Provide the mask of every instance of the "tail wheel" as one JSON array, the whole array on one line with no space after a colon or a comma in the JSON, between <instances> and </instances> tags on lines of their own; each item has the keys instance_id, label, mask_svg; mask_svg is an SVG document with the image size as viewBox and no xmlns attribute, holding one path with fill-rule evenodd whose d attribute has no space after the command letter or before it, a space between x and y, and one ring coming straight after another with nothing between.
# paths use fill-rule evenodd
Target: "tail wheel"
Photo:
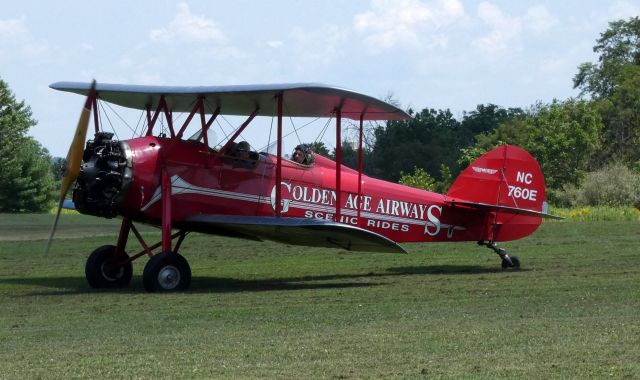
<instances>
[{"instance_id":1,"label":"tail wheel","mask_svg":"<svg viewBox=\"0 0 640 380\"><path fill-rule=\"evenodd\" d=\"M501 265L503 269L507 269L511 268L516 269L520 269L520 262L517 256L509 256L509 259L503 258L502 257L502 261Z\"/></svg>"},{"instance_id":2,"label":"tail wheel","mask_svg":"<svg viewBox=\"0 0 640 380\"><path fill-rule=\"evenodd\" d=\"M191 280L191 269L186 259L178 253L172 252L162 252L151 257L144 268L143 277L143 284L146 291L153 292L168 292L184 290L189 288Z\"/></svg>"},{"instance_id":3,"label":"tail wheel","mask_svg":"<svg viewBox=\"0 0 640 380\"><path fill-rule=\"evenodd\" d=\"M116 257L116 247L112 245L106 245L98 248L92 252L87 260L85 268L85 275L90 286L94 288L118 288L128 286L132 278L132 263L128 261L122 265L123 259L128 259L127 255Z\"/></svg>"}]
</instances>

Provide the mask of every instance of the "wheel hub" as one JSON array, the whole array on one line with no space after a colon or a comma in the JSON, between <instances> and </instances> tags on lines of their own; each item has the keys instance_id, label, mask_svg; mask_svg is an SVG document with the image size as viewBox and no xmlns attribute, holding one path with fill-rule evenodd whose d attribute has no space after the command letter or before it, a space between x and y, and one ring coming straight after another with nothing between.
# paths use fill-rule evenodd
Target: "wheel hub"
<instances>
[{"instance_id":1,"label":"wheel hub","mask_svg":"<svg viewBox=\"0 0 640 380\"><path fill-rule=\"evenodd\" d=\"M171 290L177 287L181 279L181 275L179 270L175 266L169 265L164 267L159 271L158 276L158 282L161 287L166 290Z\"/></svg>"},{"instance_id":2,"label":"wheel hub","mask_svg":"<svg viewBox=\"0 0 640 380\"><path fill-rule=\"evenodd\" d=\"M122 266L118 266L114 265L111 261L105 261L101 266L101 272L104 278L109 281L115 281L122 277L124 273L124 269Z\"/></svg>"}]
</instances>

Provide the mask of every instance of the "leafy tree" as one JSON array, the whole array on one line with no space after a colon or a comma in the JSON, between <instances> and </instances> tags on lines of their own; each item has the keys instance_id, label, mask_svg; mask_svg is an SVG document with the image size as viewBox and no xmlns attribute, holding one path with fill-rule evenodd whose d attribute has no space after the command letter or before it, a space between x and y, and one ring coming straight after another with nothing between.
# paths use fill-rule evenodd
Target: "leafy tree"
<instances>
[{"instance_id":1,"label":"leafy tree","mask_svg":"<svg viewBox=\"0 0 640 380\"><path fill-rule=\"evenodd\" d=\"M375 131L375 142L371 155L372 167L371 171L374 176L387 180L396 181L400 178L400 172L411 172L414 167L421 167L429 173L438 173L441 163L451 167L456 165L456 155L460 147L461 125L453 116L449 110L424 109L413 118L405 121L389 121L385 127L379 126Z\"/></svg>"},{"instance_id":2,"label":"leafy tree","mask_svg":"<svg viewBox=\"0 0 640 380\"><path fill-rule=\"evenodd\" d=\"M605 163L614 160L620 161L632 166L640 160L640 104L640 65L627 64L621 68L617 81L617 86L609 97L601 100L596 103L604 121L605 126L603 132L604 143L599 162Z\"/></svg>"},{"instance_id":3,"label":"leafy tree","mask_svg":"<svg viewBox=\"0 0 640 380\"><path fill-rule=\"evenodd\" d=\"M341 145L341 150L342 164L346 166L355 170L358 170L359 164L359 159L358 148L357 143L354 143L344 140ZM368 173L371 167L370 157L370 153L369 149L364 145L362 149L363 169L363 173ZM336 150L334 149L331 154L329 158L336 159Z\"/></svg>"},{"instance_id":4,"label":"leafy tree","mask_svg":"<svg viewBox=\"0 0 640 380\"><path fill-rule=\"evenodd\" d=\"M531 153L538 161L545 176L547 187L557 190L568 184L577 185L586 172L592 168L594 160L600 147L600 133L603 127L601 116L589 101L570 99L563 102L554 101L550 104L539 103L528 112L526 117L513 119L501 125L489 134L476 136L477 144L463 151L462 158L467 165L480 155L499 145L506 144L518 145Z\"/></svg>"},{"instance_id":5,"label":"leafy tree","mask_svg":"<svg viewBox=\"0 0 640 380\"><path fill-rule=\"evenodd\" d=\"M398 182L404 185L429 191L436 191L436 181L423 169L418 167L414 167L413 173L407 174L401 171L401 176Z\"/></svg>"},{"instance_id":6,"label":"leafy tree","mask_svg":"<svg viewBox=\"0 0 640 380\"><path fill-rule=\"evenodd\" d=\"M61 157L53 157L51 160L51 169L54 179L56 182L61 181L64 175L64 171L66 166L66 159Z\"/></svg>"},{"instance_id":7,"label":"leafy tree","mask_svg":"<svg viewBox=\"0 0 640 380\"><path fill-rule=\"evenodd\" d=\"M626 64L640 65L640 18L636 16L626 20L619 20L609 23L609 29L602 33L592 50L599 55L598 63L585 62L578 67L578 72L574 77L574 88L580 88L583 94L589 93L594 99L603 99L612 95L618 84L618 79L623 68Z\"/></svg>"},{"instance_id":8,"label":"leafy tree","mask_svg":"<svg viewBox=\"0 0 640 380\"><path fill-rule=\"evenodd\" d=\"M587 101L570 99L563 102L554 102L549 105L543 106L533 115L527 119L528 131L527 141L521 145L537 158L543 171L547 177L547 186L553 189L559 189L566 184L577 184L583 176L591 167L601 142L602 119L596 109Z\"/></svg>"},{"instance_id":9,"label":"leafy tree","mask_svg":"<svg viewBox=\"0 0 640 380\"><path fill-rule=\"evenodd\" d=\"M501 124L520 117L524 116L525 112L520 108L513 108L505 109L493 104L484 105L480 103L475 110L464 114L462 122L462 127L464 131L463 146L468 146L473 144L473 137L479 134L485 134L489 133L495 129Z\"/></svg>"},{"instance_id":10,"label":"leafy tree","mask_svg":"<svg viewBox=\"0 0 640 380\"><path fill-rule=\"evenodd\" d=\"M422 168L414 167L413 173L409 174L402 172L398 182L405 185L438 193L445 193L452 184L453 180L450 170L446 165L441 165L440 174L443 179L441 181L437 181Z\"/></svg>"},{"instance_id":11,"label":"leafy tree","mask_svg":"<svg viewBox=\"0 0 640 380\"><path fill-rule=\"evenodd\" d=\"M583 94L590 94L593 99L597 101L596 105L601 113L604 124L602 150L599 155L598 160L602 163L608 162L613 159L631 166L635 165L640 158L640 153L637 147L640 142L640 120L638 113L640 101L640 17L633 17L626 20L619 20L609 23L609 28L601 35L593 49L599 56L597 63L583 63L578 68L578 72L574 78L574 88L580 88Z\"/></svg>"},{"instance_id":12,"label":"leafy tree","mask_svg":"<svg viewBox=\"0 0 640 380\"><path fill-rule=\"evenodd\" d=\"M46 210L54 197L54 184L48 152L43 148L32 138L26 135L27 131L37 123L32 117L30 107L25 105L24 101L17 102L6 82L0 80L0 212L37 212Z\"/></svg>"},{"instance_id":13,"label":"leafy tree","mask_svg":"<svg viewBox=\"0 0 640 380\"><path fill-rule=\"evenodd\" d=\"M372 167L370 173L377 177L394 181L398 179L400 174L414 171L416 167L423 168L438 184L439 191L446 191L452 180L467 165L460 165L460 151L474 144L474 135L487 134L494 130L501 124L524 115L524 110L517 108L506 109L493 104L477 105L475 110L464 114L461 122L455 119L449 110L425 109L415 115L411 120L388 122L386 127L378 126L375 130L375 143L371 152Z\"/></svg>"},{"instance_id":14,"label":"leafy tree","mask_svg":"<svg viewBox=\"0 0 640 380\"><path fill-rule=\"evenodd\" d=\"M316 141L312 143L307 143L307 144L311 149L312 151L326 157L330 156L329 155L329 150L324 143L320 141Z\"/></svg>"}]
</instances>

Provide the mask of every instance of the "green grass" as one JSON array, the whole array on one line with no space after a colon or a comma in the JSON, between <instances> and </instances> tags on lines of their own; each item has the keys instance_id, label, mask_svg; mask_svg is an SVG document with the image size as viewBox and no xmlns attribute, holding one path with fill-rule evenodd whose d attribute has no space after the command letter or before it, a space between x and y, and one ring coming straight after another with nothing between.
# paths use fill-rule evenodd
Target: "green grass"
<instances>
[{"instance_id":1,"label":"green grass","mask_svg":"<svg viewBox=\"0 0 640 380\"><path fill-rule=\"evenodd\" d=\"M191 291L177 294L150 294L143 291L140 278L146 259L134 262L134 279L130 288L116 291L96 291L89 288L84 278L84 262L89 252L99 245L114 243L119 223L76 215L64 215L60 225L67 235L56 241L48 258L42 255L51 216L0 216L0 378L375 378L464 378L487 379L611 378L640 379L640 283L639 251L640 222L547 222L530 238L502 245L522 260L522 271L501 271L497 255L472 243L406 245L410 255L372 254L294 247L272 243L258 243L193 234L186 239L182 251L189 261L194 275ZM144 235L151 240L159 238L157 231L148 228ZM137 250L139 245L132 240L130 250Z\"/></svg>"}]
</instances>

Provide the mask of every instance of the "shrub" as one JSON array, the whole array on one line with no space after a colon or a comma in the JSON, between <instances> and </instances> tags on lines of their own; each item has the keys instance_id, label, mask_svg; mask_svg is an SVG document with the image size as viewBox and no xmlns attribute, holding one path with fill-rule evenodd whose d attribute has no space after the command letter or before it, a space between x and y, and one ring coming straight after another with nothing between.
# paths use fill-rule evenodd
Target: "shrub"
<instances>
[{"instance_id":1,"label":"shrub","mask_svg":"<svg viewBox=\"0 0 640 380\"><path fill-rule=\"evenodd\" d=\"M619 163L615 163L608 166L601 170L589 173L586 177L581 187L582 193L583 204L595 206L601 205L612 206L636 206L640 207L640 174L635 173L625 166Z\"/></svg>"},{"instance_id":2,"label":"shrub","mask_svg":"<svg viewBox=\"0 0 640 380\"><path fill-rule=\"evenodd\" d=\"M436 191L436 183L435 179L428 174L423 168L414 167L414 172L411 174L407 174L401 171L401 178L399 179L399 183L408 186L425 190L430 191Z\"/></svg>"},{"instance_id":3,"label":"shrub","mask_svg":"<svg viewBox=\"0 0 640 380\"><path fill-rule=\"evenodd\" d=\"M640 208L640 174L631 170L624 165L619 163L614 163L598 171L587 173L580 186L567 186L561 191L557 191L550 194L550 198L555 205L567 207L588 206L632 206Z\"/></svg>"}]
</instances>

